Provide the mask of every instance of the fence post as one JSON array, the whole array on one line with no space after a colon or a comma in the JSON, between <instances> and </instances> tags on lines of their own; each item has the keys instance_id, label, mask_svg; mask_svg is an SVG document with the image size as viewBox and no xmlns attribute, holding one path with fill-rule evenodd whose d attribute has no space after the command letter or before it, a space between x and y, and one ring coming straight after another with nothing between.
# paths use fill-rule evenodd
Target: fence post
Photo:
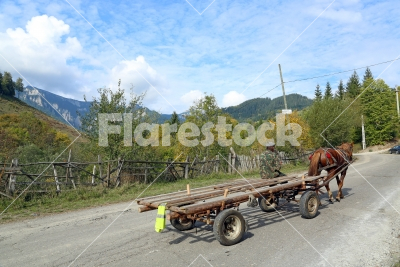
<instances>
[{"instance_id":1,"label":"fence post","mask_svg":"<svg viewBox=\"0 0 400 267\"><path fill-rule=\"evenodd\" d=\"M95 183L95 179L96 169L96 165L94 165L93 168L92 183L92 187Z\"/></svg>"},{"instance_id":2,"label":"fence post","mask_svg":"<svg viewBox=\"0 0 400 267\"><path fill-rule=\"evenodd\" d=\"M215 172L218 173L219 171L219 155L216 155L216 161Z\"/></svg>"},{"instance_id":3,"label":"fence post","mask_svg":"<svg viewBox=\"0 0 400 267\"><path fill-rule=\"evenodd\" d=\"M186 179L188 179L189 165L189 156L186 157L186 162L185 160L186 164L185 163L184 177Z\"/></svg>"},{"instance_id":4,"label":"fence post","mask_svg":"<svg viewBox=\"0 0 400 267\"><path fill-rule=\"evenodd\" d=\"M12 197L14 195L15 189L16 179L16 175L14 175L14 168L18 166L18 159L12 159L11 168L11 172L12 172L9 176L9 193Z\"/></svg>"},{"instance_id":5,"label":"fence post","mask_svg":"<svg viewBox=\"0 0 400 267\"><path fill-rule=\"evenodd\" d=\"M201 174L203 174L203 172L204 168L208 167L206 165L206 157L203 158L203 163L201 168L201 172L200 170Z\"/></svg>"},{"instance_id":6,"label":"fence post","mask_svg":"<svg viewBox=\"0 0 400 267\"><path fill-rule=\"evenodd\" d=\"M70 166L71 158L71 150L70 148L69 153L68 162L67 173L69 172L71 182L72 182L74 189L76 189L76 188L73 177L72 171L72 167Z\"/></svg>"},{"instance_id":7,"label":"fence post","mask_svg":"<svg viewBox=\"0 0 400 267\"><path fill-rule=\"evenodd\" d=\"M120 180L120 176L122 171L123 163L124 162L119 156L118 160L118 164L117 169L118 167L116 180L115 187L115 188L119 186L121 182Z\"/></svg>"},{"instance_id":8,"label":"fence post","mask_svg":"<svg viewBox=\"0 0 400 267\"><path fill-rule=\"evenodd\" d=\"M232 173L234 173L236 168L236 158L237 156L233 148L231 146L230 150L232 154Z\"/></svg>"},{"instance_id":9,"label":"fence post","mask_svg":"<svg viewBox=\"0 0 400 267\"><path fill-rule=\"evenodd\" d=\"M57 172L54 164L52 164L53 169L54 173L54 175L56 186L57 193L61 192L60 191L60 188L58 178Z\"/></svg>"},{"instance_id":10,"label":"fence post","mask_svg":"<svg viewBox=\"0 0 400 267\"><path fill-rule=\"evenodd\" d=\"M228 156L228 173L232 173L232 169L231 165L232 157L231 153L229 153Z\"/></svg>"},{"instance_id":11,"label":"fence post","mask_svg":"<svg viewBox=\"0 0 400 267\"><path fill-rule=\"evenodd\" d=\"M110 161L108 161L107 172L107 187L109 187L110 183Z\"/></svg>"},{"instance_id":12,"label":"fence post","mask_svg":"<svg viewBox=\"0 0 400 267\"><path fill-rule=\"evenodd\" d=\"M102 176L102 171L101 164L102 166L101 157L99 154L98 156L98 161L99 175L100 178L103 179Z\"/></svg>"},{"instance_id":13,"label":"fence post","mask_svg":"<svg viewBox=\"0 0 400 267\"><path fill-rule=\"evenodd\" d=\"M147 184L147 173L148 171L147 167L147 163L145 163L144 167L145 165L145 170L144 175L145 173L144 178L144 183Z\"/></svg>"},{"instance_id":14,"label":"fence post","mask_svg":"<svg viewBox=\"0 0 400 267\"><path fill-rule=\"evenodd\" d=\"M195 156L195 157L190 167L191 167L192 171L192 177L194 177L194 165L197 159L197 156Z\"/></svg>"}]
</instances>

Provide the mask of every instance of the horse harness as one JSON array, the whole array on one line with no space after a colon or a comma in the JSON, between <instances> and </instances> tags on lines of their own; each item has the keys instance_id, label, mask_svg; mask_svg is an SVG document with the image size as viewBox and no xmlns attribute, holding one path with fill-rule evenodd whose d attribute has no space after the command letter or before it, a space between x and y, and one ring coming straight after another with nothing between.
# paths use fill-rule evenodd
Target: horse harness
<instances>
[{"instance_id":1,"label":"horse harness","mask_svg":"<svg viewBox=\"0 0 400 267\"><path fill-rule=\"evenodd\" d=\"M336 158L332 156L332 155L328 150L331 148L320 148L324 151L326 159L332 158L334 162L335 163L326 166L322 166L320 162L319 161L319 165L318 172L321 172L323 170L329 169L330 168L338 166ZM336 150L339 150L342 155L343 159L344 157L346 161L349 161L348 157L344 150L340 149L341 148L336 148ZM313 152L308 159L311 159L314 154Z\"/></svg>"}]
</instances>

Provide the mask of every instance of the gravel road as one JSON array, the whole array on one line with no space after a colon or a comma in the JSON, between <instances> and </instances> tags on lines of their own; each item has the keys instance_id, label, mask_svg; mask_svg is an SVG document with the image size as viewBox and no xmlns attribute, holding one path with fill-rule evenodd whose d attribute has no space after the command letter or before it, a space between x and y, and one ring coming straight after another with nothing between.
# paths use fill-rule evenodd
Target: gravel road
<instances>
[{"instance_id":1,"label":"gravel road","mask_svg":"<svg viewBox=\"0 0 400 267\"><path fill-rule=\"evenodd\" d=\"M186 232L178 232L167 222L167 228L161 234L154 231L156 211L137 213L137 205L133 204L127 212L121 213L130 203L123 203L43 217L38 217L25 221L0 225L0 266L70 266L113 266L279 266L390 266L394 259L400 257L400 156L385 154L358 155L359 160L348 171L343 190L345 197L340 203L328 204L326 193L322 197L322 206L316 218L308 220L301 218L297 204L288 204L279 209L281 216L277 212L265 213L258 208L248 208L244 203L240 210L249 224L250 228L242 242L230 247L221 246L214 238L211 226L198 224L197 228ZM336 182L332 181L331 188L335 196L337 189Z\"/></svg>"}]
</instances>

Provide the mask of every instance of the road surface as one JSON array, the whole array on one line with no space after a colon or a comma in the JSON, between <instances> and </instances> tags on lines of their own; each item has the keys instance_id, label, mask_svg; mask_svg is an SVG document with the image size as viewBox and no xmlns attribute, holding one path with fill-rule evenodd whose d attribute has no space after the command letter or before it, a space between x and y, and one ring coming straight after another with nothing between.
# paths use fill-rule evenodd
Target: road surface
<instances>
[{"instance_id":1,"label":"road surface","mask_svg":"<svg viewBox=\"0 0 400 267\"><path fill-rule=\"evenodd\" d=\"M228 247L220 245L214 238L211 226L199 224L197 228L186 232L178 232L167 222L167 228L161 234L154 231L156 211L138 213L136 203L127 212L121 213L130 203L125 203L37 218L20 222L0 225L0 266L91 266L254 266L389 266L393 259L400 256L400 168L400 155L378 154L358 155L359 160L349 169L344 185L345 198L339 203L329 204L326 194L322 195L322 206L316 218L309 220L303 219L296 204L290 204L280 208L281 217L277 212L265 213L258 208L249 208L244 204L241 210L249 224L250 228L241 243ZM331 188L336 196L337 186L333 180Z\"/></svg>"}]
</instances>

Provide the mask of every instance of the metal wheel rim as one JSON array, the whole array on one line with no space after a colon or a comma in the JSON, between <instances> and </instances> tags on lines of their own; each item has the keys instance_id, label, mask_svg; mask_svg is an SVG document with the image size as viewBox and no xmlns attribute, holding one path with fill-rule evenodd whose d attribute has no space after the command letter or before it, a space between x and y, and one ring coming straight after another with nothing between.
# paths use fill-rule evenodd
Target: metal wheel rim
<instances>
[{"instance_id":1,"label":"metal wheel rim","mask_svg":"<svg viewBox=\"0 0 400 267\"><path fill-rule=\"evenodd\" d=\"M264 200L267 206L276 206L276 204L272 198L269 198Z\"/></svg>"},{"instance_id":2,"label":"metal wheel rim","mask_svg":"<svg viewBox=\"0 0 400 267\"><path fill-rule=\"evenodd\" d=\"M309 213L313 213L315 212L317 208L318 202L316 198L317 197L311 197L308 202L308 209Z\"/></svg>"},{"instance_id":3,"label":"metal wheel rim","mask_svg":"<svg viewBox=\"0 0 400 267\"><path fill-rule=\"evenodd\" d=\"M187 219L186 218L186 222L182 222L184 221L180 218L179 219L179 223L183 226L187 226L191 224L193 222L191 220Z\"/></svg>"},{"instance_id":4,"label":"metal wheel rim","mask_svg":"<svg viewBox=\"0 0 400 267\"><path fill-rule=\"evenodd\" d=\"M224 220L223 227L223 233L226 238L230 240L232 240L238 237L241 231L242 225L242 224L239 218L235 216L230 215Z\"/></svg>"}]
</instances>

